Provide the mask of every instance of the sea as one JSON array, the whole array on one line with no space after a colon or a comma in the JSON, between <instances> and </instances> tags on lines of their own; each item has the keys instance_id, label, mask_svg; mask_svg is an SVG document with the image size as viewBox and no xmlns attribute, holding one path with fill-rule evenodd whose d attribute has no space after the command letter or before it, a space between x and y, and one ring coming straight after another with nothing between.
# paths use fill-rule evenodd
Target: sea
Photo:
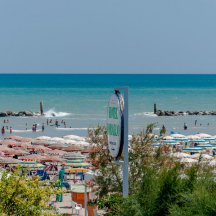
<instances>
[{"instance_id":1,"label":"sea","mask_svg":"<svg viewBox=\"0 0 216 216\"><path fill-rule=\"evenodd\" d=\"M160 129L164 124L168 134L174 132L185 134L207 133L212 135L216 135L216 116L189 116L167 117L157 117L153 112L153 106L157 103L157 108L162 110L185 111L216 111L216 75L197 75L143 74L0 74L0 112L8 111L12 111L16 112L25 110L36 111L40 110L39 104L42 100L44 105L45 116L41 117L16 117L0 118L0 127L12 128L13 134L26 137L36 137L40 136L61 137L67 135L72 135L87 136L89 128L94 128L98 125L106 125L107 107L109 98L116 87L123 87L127 86L129 89L129 134L138 133L146 129L147 124L155 123L154 133L159 134ZM54 122L57 120L60 123L58 127L47 125L47 120ZM32 125L37 124L37 132L32 132ZM41 127L44 122L45 128L44 132L41 131ZM184 122L188 127L187 131L183 129ZM9 123L4 123L5 118L9 120ZM65 121L66 127L60 122ZM9 130L7 130L5 135L9 135ZM197 120L197 124L195 127L195 120Z\"/></svg>"}]
</instances>

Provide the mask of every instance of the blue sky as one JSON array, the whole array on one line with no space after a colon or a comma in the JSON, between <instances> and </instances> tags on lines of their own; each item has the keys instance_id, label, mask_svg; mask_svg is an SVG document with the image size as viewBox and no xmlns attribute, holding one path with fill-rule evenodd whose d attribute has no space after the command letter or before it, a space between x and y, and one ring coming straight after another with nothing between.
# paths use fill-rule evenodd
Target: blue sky
<instances>
[{"instance_id":1,"label":"blue sky","mask_svg":"<svg viewBox=\"0 0 216 216\"><path fill-rule=\"evenodd\" d=\"M0 0L0 73L216 73L216 0L211 0L107 0L36 0Z\"/></svg>"}]
</instances>

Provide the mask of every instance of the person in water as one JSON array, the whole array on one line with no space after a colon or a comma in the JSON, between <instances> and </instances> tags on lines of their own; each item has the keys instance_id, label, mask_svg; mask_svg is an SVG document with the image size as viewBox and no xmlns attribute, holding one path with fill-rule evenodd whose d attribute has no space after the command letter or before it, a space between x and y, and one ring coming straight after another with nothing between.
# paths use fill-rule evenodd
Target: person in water
<instances>
[{"instance_id":1,"label":"person in water","mask_svg":"<svg viewBox=\"0 0 216 216\"><path fill-rule=\"evenodd\" d=\"M5 129L3 125L1 132L2 132L2 135L6 134L5 133Z\"/></svg>"},{"instance_id":2,"label":"person in water","mask_svg":"<svg viewBox=\"0 0 216 216\"><path fill-rule=\"evenodd\" d=\"M45 127L43 122L42 127L42 132L44 132Z\"/></svg>"}]
</instances>

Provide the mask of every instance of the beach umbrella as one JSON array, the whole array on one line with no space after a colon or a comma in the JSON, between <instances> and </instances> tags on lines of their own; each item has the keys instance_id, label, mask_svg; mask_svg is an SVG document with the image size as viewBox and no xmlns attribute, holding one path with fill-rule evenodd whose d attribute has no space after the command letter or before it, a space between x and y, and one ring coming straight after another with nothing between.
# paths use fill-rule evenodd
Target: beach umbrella
<instances>
[{"instance_id":1,"label":"beach umbrella","mask_svg":"<svg viewBox=\"0 0 216 216\"><path fill-rule=\"evenodd\" d=\"M198 161L198 160L190 158L182 158L181 160L180 158L180 163L197 163Z\"/></svg>"},{"instance_id":2,"label":"beach umbrella","mask_svg":"<svg viewBox=\"0 0 216 216\"><path fill-rule=\"evenodd\" d=\"M74 140L65 139L64 143L70 145L76 145L78 141L79 142L80 141Z\"/></svg>"},{"instance_id":3,"label":"beach umbrella","mask_svg":"<svg viewBox=\"0 0 216 216\"><path fill-rule=\"evenodd\" d=\"M48 139L51 141L61 142L64 143L65 141L63 138L55 137Z\"/></svg>"},{"instance_id":4,"label":"beach umbrella","mask_svg":"<svg viewBox=\"0 0 216 216\"><path fill-rule=\"evenodd\" d=\"M21 162L19 163L21 167L30 168L39 168L37 169L41 168L44 168L45 166L39 163L35 162Z\"/></svg>"},{"instance_id":5,"label":"beach umbrella","mask_svg":"<svg viewBox=\"0 0 216 216\"><path fill-rule=\"evenodd\" d=\"M76 152L69 152L65 154L64 153L63 158L70 159L85 159L86 157L87 156L83 155L79 152L75 153Z\"/></svg>"},{"instance_id":6,"label":"beach umbrella","mask_svg":"<svg viewBox=\"0 0 216 216\"><path fill-rule=\"evenodd\" d=\"M48 136L41 136L36 138L38 140L48 140L52 138Z\"/></svg>"},{"instance_id":7,"label":"beach umbrella","mask_svg":"<svg viewBox=\"0 0 216 216\"><path fill-rule=\"evenodd\" d=\"M171 136L174 138L185 138L185 135L179 134L172 134Z\"/></svg>"},{"instance_id":8,"label":"beach umbrella","mask_svg":"<svg viewBox=\"0 0 216 216\"><path fill-rule=\"evenodd\" d=\"M77 146L71 146L63 148L64 151L68 152L81 151L81 148Z\"/></svg>"},{"instance_id":9,"label":"beach umbrella","mask_svg":"<svg viewBox=\"0 0 216 216\"><path fill-rule=\"evenodd\" d=\"M45 152L47 150L52 150L50 148L40 145L30 145L32 146L28 147L28 149L32 149L31 150Z\"/></svg>"},{"instance_id":10,"label":"beach umbrella","mask_svg":"<svg viewBox=\"0 0 216 216\"><path fill-rule=\"evenodd\" d=\"M10 136L4 139L18 140L22 138L23 137L17 136Z\"/></svg>"},{"instance_id":11,"label":"beach umbrella","mask_svg":"<svg viewBox=\"0 0 216 216\"><path fill-rule=\"evenodd\" d=\"M58 149L53 150L49 149L50 150L46 150L45 152L50 155L60 155L61 156L65 154L67 152L60 150L56 150Z\"/></svg>"},{"instance_id":12,"label":"beach umbrella","mask_svg":"<svg viewBox=\"0 0 216 216\"><path fill-rule=\"evenodd\" d=\"M199 158L201 154L197 153L189 156L191 157L189 158L198 159Z\"/></svg>"},{"instance_id":13,"label":"beach umbrella","mask_svg":"<svg viewBox=\"0 0 216 216\"><path fill-rule=\"evenodd\" d=\"M84 141L79 141L78 140L77 145L88 146L90 145L88 142Z\"/></svg>"},{"instance_id":14,"label":"beach umbrella","mask_svg":"<svg viewBox=\"0 0 216 216\"><path fill-rule=\"evenodd\" d=\"M3 140L3 144L6 145L14 145L19 144L17 141L13 140L5 139L7 140Z\"/></svg>"},{"instance_id":15,"label":"beach umbrella","mask_svg":"<svg viewBox=\"0 0 216 216\"><path fill-rule=\"evenodd\" d=\"M68 147L63 144L59 144L61 143L57 144L56 143L54 144L50 144L47 146L51 149L64 149L66 147Z\"/></svg>"},{"instance_id":16,"label":"beach umbrella","mask_svg":"<svg viewBox=\"0 0 216 216\"><path fill-rule=\"evenodd\" d=\"M211 166L216 166L216 159L214 159L210 161L209 164Z\"/></svg>"},{"instance_id":17,"label":"beach umbrella","mask_svg":"<svg viewBox=\"0 0 216 216\"><path fill-rule=\"evenodd\" d=\"M85 141L85 138L80 136L72 135L68 135L63 137L65 139L80 141Z\"/></svg>"},{"instance_id":18,"label":"beach umbrella","mask_svg":"<svg viewBox=\"0 0 216 216\"><path fill-rule=\"evenodd\" d=\"M161 139L166 140L173 140L175 138L171 136L165 136Z\"/></svg>"},{"instance_id":19,"label":"beach umbrella","mask_svg":"<svg viewBox=\"0 0 216 216\"><path fill-rule=\"evenodd\" d=\"M181 152L178 152L174 153L170 153L169 155L170 157L181 158L186 158L190 157L190 155L186 153Z\"/></svg>"},{"instance_id":20,"label":"beach umbrella","mask_svg":"<svg viewBox=\"0 0 216 216\"><path fill-rule=\"evenodd\" d=\"M211 138L212 136L208 134L204 133L199 133L195 135L198 136L201 138Z\"/></svg>"},{"instance_id":21,"label":"beach umbrella","mask_svg":"<svg viewBox=\"0 0 216 216\"><path fill-rule=\"evenodd\" d=\"M30 155L19 157L20 160L25 161L39 161L37 162L41 161L42 158L43 160L43 156L38 154L32 154Z\"/></svg>"},{"instance_id":22,"label":"beach umbrella","mask_svg":"<svg viewBox=\"0 0 216 216\"><path fill-rule=\"evenodd\" d=\"M16 159L8 157L0 157L0 163L3 164L17 164L21 162L21 160Z\"/></svg>"},{"instance_id":23,"label":"beach umbrella","mask_svg":"<svg viewBox=\"0 0 216 216\"><path fill-rule=\"evenodd\" d=\"M201 154L201 158L205 160L209 160L213 159L213 157L207 154Z\"/></svg>"},{"instance_id":24,"label":"beach umbrella","mask_svg":"<svg viewBox=\"0 0 216 216\"><path fill-rule=\"evenodd\" d=\"M5 151L4 150L5 154L14 155L20 156L29 154L29 152L22 150L18 150L10 148L10 149Z\"/></svg>"},{"instance_id":25,"label":"beach umbrella","mask_svg":"<svg viewBox=\"0 0 216 216\"><path fill-rule=\"evenodd\" d=\"M171 144L177 144L180 143L176 140L162 140L162 143Z\"/></svg>"},{"instance_id":26,"label":"beach umbrella","mask_svg":"<svg viewBox=\"0 0 216 216\"><path fill-rule=\"evenodd\" d=\"M196 135L188 135L187 138L191 140L196 140L200 139L200 137Z\"/></svg>"},{"instance_id":27,"label":"beach umbrella","mask_svg":"<svg viewBox=\"0 0 216 216\"><path fill-rule=\"evenodd\" d=\"M54 162L52 163L57 162L62 162L63 160L63 159L56 156L43 156L40 161L43 162Z\"/></svg>"}]
</instances>

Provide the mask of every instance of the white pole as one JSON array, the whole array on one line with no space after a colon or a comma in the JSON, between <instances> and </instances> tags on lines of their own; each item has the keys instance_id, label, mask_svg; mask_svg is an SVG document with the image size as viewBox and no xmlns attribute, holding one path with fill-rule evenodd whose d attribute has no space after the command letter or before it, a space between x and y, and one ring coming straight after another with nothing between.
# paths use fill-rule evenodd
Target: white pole
<instances>
[{"instance_id":1,"label":"white pole","mask_svg":"<svg viewBox=\"0 0 216 216\"><path fill-rule=\"evenodd\" d=\"M84 200L84 204L85 212L85 216L87 216L87 201L88 203L87 196L87 183L85 179L84 183L85 185L85 189Z\"/></svg>"}]
</instances>

